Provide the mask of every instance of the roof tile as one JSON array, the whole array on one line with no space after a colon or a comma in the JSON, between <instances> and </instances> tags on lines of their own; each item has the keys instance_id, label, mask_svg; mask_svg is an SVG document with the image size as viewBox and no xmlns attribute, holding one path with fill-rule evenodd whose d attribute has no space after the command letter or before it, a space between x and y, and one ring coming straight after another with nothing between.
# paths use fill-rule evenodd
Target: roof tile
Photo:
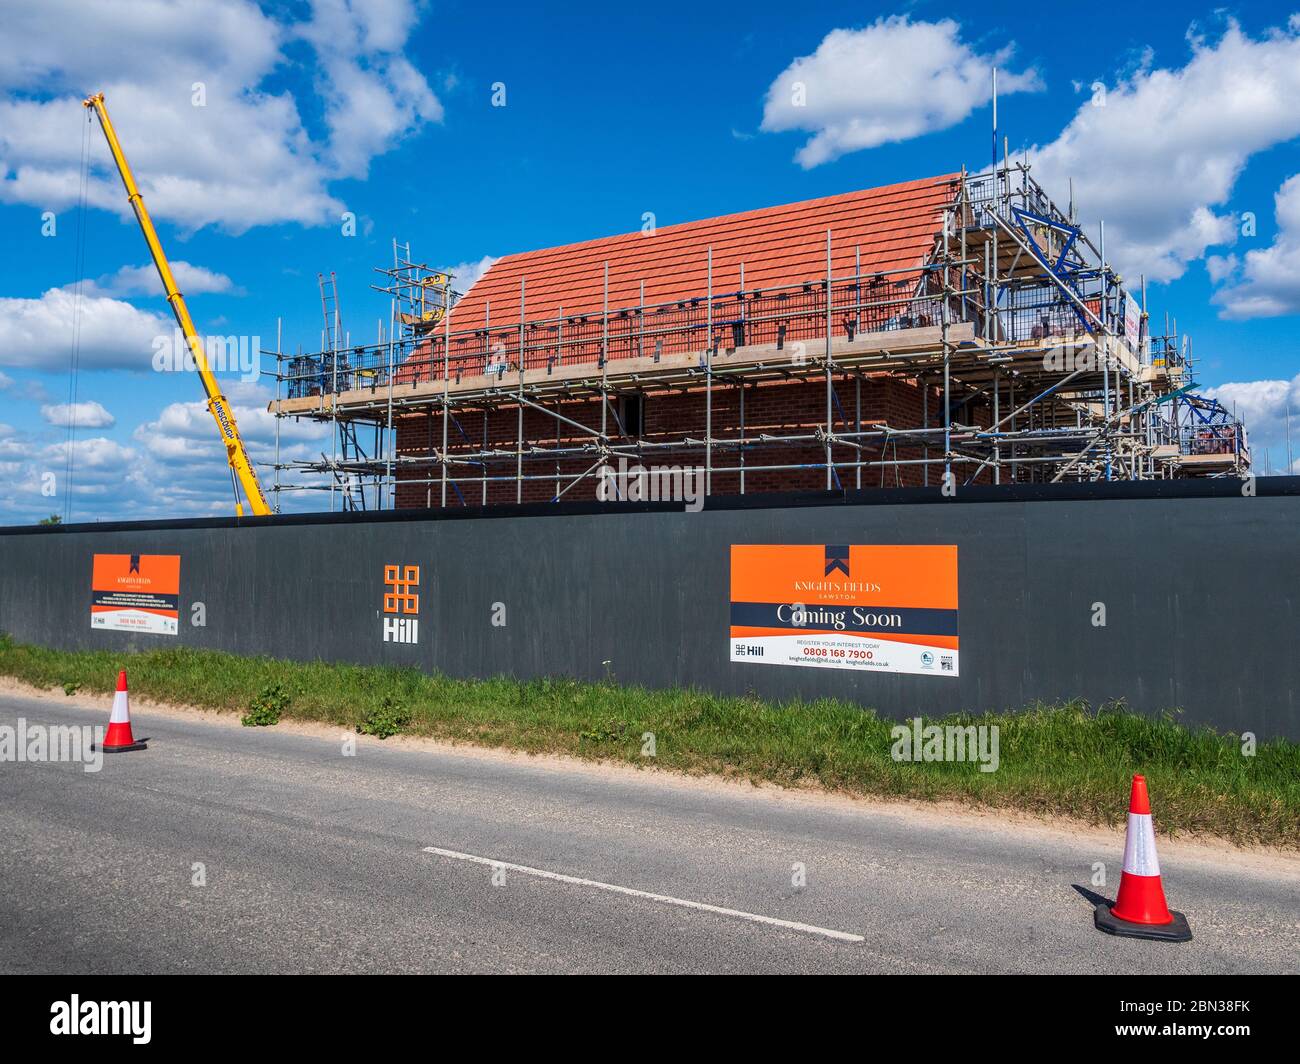
<instances>
[{"instance_id":1,"label":"roof tile","mask_svg":"<svg viewBox=\"0 0 1300 1064\"><path fill-rule=\"evenodd\" d=\"M609 265L609 308L636 307L644 280L646 305L705 295L708 289L707 253L713 249L713 293L735 292L740 286L740 267L744 265L744 287L749 290L792 284L825 276L827 229L832 233L832 268L839 277L854 270L856 253L860 248L862 273L868 274L920 265L928 255L940 230L942 210L952 201L957 175L947 175L659 228L651 236L637 232L507 256L498 260L458 303L452 314L452 331L482 328L489 314L493 328L519 324L521 280L524 284L526 318L530 320L555 316L600 313L604 305L604 267Z\"/></svg>"}]
</instances>

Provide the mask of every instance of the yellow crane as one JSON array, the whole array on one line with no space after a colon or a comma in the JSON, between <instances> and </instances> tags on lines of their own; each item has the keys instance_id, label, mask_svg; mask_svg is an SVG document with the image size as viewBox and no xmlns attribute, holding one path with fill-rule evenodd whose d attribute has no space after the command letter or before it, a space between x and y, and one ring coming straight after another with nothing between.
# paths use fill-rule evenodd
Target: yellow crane
<instances>
[{"instance_id":1,"label":"yellow crane","mask_svg":"<svg viewBox=\"0 0 1300 1064\"><path fill-rule=\"evenodd\" d=\"M197 334L183 297L178 288L153 223L135 181L106 108L103 92L84 99L84 106L94 110L106 139L163 285L167 299L196 364L207 398L207 406L218 427L233 476L242 488L254 515L272 514L236 423L233 411L220 389L207 361L202 340ZM243 516L243 505L236 487L236 514Z\"/></svg>"}]
</instances>

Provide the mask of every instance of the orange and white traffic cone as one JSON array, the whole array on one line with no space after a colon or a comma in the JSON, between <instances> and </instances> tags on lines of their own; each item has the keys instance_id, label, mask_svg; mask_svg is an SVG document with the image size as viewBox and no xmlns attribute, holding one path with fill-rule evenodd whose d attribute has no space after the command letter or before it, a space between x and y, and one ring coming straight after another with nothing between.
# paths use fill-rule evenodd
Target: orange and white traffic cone
<instances>
[{"instance_id":1,"label":"orange and white traffic cone","mask_svg":"<svg viewBox=\"0 0 1300 1064\"><path fill-rule=\"evenodd\" d=\"M121 669L119 676L108 728L102 746L103 752L122 752L147 749L146 742L134 740L129 717L128 693L126 671Z\"/></svg>"},{"instance_id":2,"label":"orange and white traffic cone","mask_svg":"<svg viewBox=\"0 0 1300 1064\"><path fill-rule=\"evenodd\" d=\"M1189 941L1192 935L1185 916L1168 908L1163 890L1155 843L1155 837L1146 782L1143 775L1133 776L1122 874L1117 899L1113 906L1104 902L1097 904L1094 915L1096 928L1110 934L1167 941Z\"/></svg>"}]
</instances>

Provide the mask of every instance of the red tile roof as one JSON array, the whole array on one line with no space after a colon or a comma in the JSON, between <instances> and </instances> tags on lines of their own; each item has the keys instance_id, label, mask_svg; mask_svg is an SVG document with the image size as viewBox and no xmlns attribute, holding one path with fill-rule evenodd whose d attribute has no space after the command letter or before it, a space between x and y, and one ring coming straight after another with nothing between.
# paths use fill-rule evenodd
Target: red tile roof
<instances>
[{"instance_id":1,"label":"red tile roof","mask_svg":"<svg viewBox=\"0 0 1300 1064\"><path fill-rule=\"evenodd\" d=\"M735 292L740 286L740 265L744 264L746 289L778 287L825 276L827 231L832 230L832 268L838 277L854 272L856 248L860 248L863 275L919 265L928 255L941 228L941 211L954 200L956 175L948 175L663 227L648 236L638 232L503 257L495 263L454 308L450 327L455 332L483 327L489 304L492 328L519 323L520 281L526 281L525 312L527 319L602 312L604 265L609 264L609 308L634 307L640 302L640 281L644 281L647 306L707 293L707 249L712 246L714 293Z\"/></svg>"}]
</instances>

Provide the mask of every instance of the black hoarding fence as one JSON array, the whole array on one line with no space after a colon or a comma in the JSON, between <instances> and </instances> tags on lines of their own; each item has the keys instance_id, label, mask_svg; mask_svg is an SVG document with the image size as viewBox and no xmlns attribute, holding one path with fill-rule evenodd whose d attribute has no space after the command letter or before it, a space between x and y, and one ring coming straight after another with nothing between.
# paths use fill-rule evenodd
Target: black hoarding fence
<instances>
[{"instance_id":1,"label":"black hoarding fence","mask_svg":"<svg viewBox=\"0 0 1300 1064\"><path fill-rule=\"evenodd\" d=\"M0 529L0 628L18 640L61 648L145 649L176 644L294 659L401 664L460 677L560 675L663 687L684 686L774 699L839 696L892 717L1019 708L1036 701L1121 699L1144 714L1180 710L1186 723L1300 740L1300 478L1263 478L1245 483L1235 480L961 489L949 500L936 488L710 501L702 512L684 512L680 504L583 504L364 514ZM931 650L885 639L877 656L841 653L832 635L818 641L815 624L792 629L732 625L763 613L734 602L733 546L780 547L758 565L818 565L814 576L838 580L856 556L884 567L884 586L911 599L876 603L906 618L943 614ZM148 583L150 558L179 556L178 631L170 635L153 615L111 610L171 589ZM93 587L96 555L141 556L142 581L126 599ZM926 599L945 587L948 553L912 555L892 572L898 547L954 547L951 603ZM811 640L809 668L783 663L790 638ZM892 624L894 613L857 626L857 638L876 638ZM792 587L788 600L766 602L784 626L798 600Z\"/></svg>"}]
</instances>

